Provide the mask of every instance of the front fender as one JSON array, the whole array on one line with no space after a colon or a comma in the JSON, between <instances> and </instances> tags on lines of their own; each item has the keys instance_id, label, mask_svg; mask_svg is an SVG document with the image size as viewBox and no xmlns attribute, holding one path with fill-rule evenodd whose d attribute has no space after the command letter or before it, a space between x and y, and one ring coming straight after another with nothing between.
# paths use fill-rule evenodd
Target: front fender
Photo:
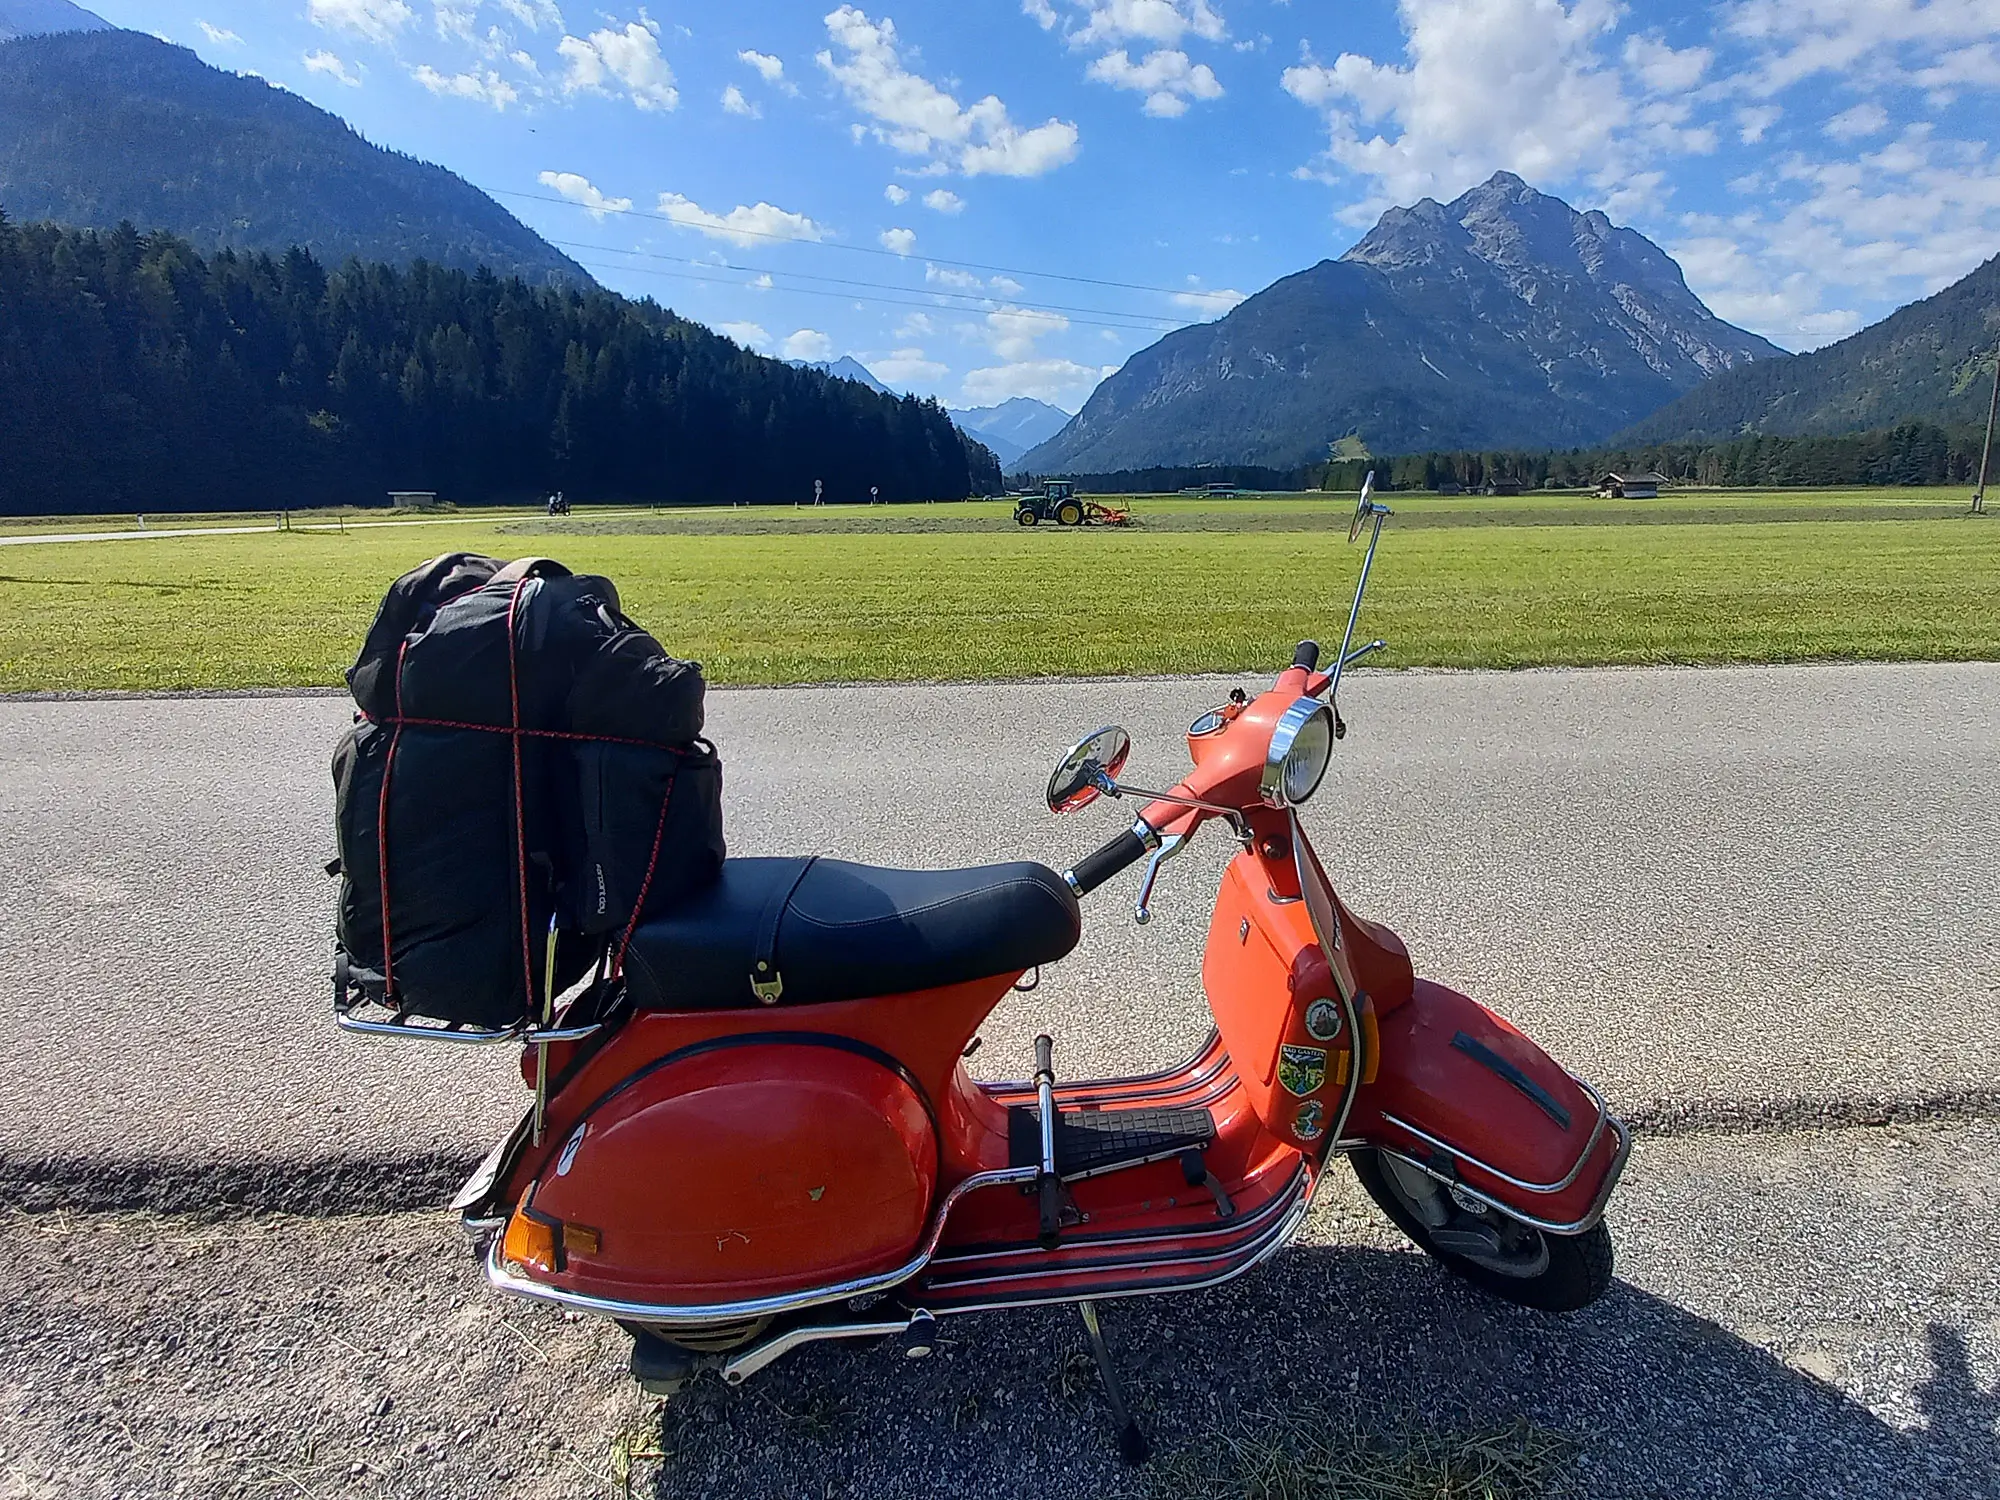
<instances>
[{"instance_id":1,"label":"front fender","mask_svg":"<svg viewBox=\"0 0 2000 1500\"><path fill-rule=\"evenodd\" d=\"M1395 1153L1522 1220L1559 1235L1584 1233L1600 1219L1629 1150L1629 1133L1588 1086L1570 1075L1525 1035L1479 1003L1438 983L1416 980L1410 1003L1379 1018L1379 1060L1375 1078L1361 1090L1345 1136Z\"/></svg>"}]
</instances>

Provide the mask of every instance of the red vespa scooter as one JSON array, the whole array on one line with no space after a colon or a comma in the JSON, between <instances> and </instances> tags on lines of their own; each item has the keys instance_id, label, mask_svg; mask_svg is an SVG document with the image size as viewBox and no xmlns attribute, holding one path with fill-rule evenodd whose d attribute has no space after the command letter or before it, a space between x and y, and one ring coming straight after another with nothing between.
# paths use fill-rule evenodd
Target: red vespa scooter
<instances>
[{"instance_id":1,"label":"red vespa scooter","mask_svg":"<svg viewBox=\"0 0 2000 1500\"><path fill-rule=\"evenodd\" d=\"M1129 1459L1144 1456L1106 1353L1094 1306L1099 1300L1204 1287L1241 1275L1287 1244L1332 1156L1345 1155L1382 1211L1441 1264L1505 1300L1557 1312L1587 1305L1609 1286L1613 1254L1601 1217L1628 1154L1628 1133L1597 1096L1502 1018L1447 986L1419 978L1395 934L1354 914L1336 894L1299 821L1345 731L1334 701L1343 667L1381 642L1349 651L1386 509L1365 486L1349 538L1374 525L1341 652L1324 672L1309 641L1262 696L1236 692L1189 727L1190 773L1167 791L1142 791L1118 780L1130 745L1123 729L1100 730L1063 757L1048 787L1050 808L1067 813L1104 797L1145 801L1133 824L1065 875L1028 863L946 872L889 872L831 860L729 860L715 890L633 934L620 980L594 986L523 1037L537 1104L463 1188L455 1205L485 1248L494 1287L616 1320L635 1333L634 1375L665 1391L706 1369L736 1384L799 1344L889 1335L913 1358L930 1352L939 1317L1063 1301L1080 1304ZM1030 1081L982 1084L963 1065L981 1021L1027 972L1065 956L1079 937L1079 899L1144 858L1140 922L1164 863L1211 822L1239 845L1218 893L1202 968L1216 1031L1195 1057L1162 1075L1075 1083L1058 1080L1051 1038L1039 1037Z\"/></svg>"}]
</instances>

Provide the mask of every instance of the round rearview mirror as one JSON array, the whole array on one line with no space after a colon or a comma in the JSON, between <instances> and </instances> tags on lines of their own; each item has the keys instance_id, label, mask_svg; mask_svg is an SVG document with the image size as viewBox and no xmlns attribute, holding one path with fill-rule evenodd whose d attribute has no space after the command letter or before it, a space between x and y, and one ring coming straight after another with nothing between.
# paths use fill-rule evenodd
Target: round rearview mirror
<instances>
[{"instance_id":1,"label":"round rearview mirror","mask_svg":"<svg viewBox=\"0 0 2000 1500\"><path fill-rule=\"evenodd\" d=\"M1103 728L1075 745L1057 765L1048 783L1047 802L1052 813L1067 813L1089 805L1103 794L1100 777L1117 778L1130 754L1131 740L1124 728L1115 725Z\"/></svg>"},{"instance_id":2,"label":"round rearview mirror","mask_svg":"<svg viewBox=\"0 0 2000 1500\"><path fill-rule=\"evenodd\" d=\"M1367 519L1373 513L1371 504L1375 477L1374 470L1367 473L1362 485L1358 502L1351 521L1349 539L1350 544L1356 541Z\"/></svg>"}]
</instances>

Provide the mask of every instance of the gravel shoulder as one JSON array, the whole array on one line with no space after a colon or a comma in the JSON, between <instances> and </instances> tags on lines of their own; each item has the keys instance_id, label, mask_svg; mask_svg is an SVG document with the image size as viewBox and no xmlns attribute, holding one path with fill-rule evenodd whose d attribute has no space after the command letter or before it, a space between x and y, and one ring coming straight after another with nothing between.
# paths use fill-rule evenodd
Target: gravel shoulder
<instances>
[{"instance_id":1,"label":"gravel shoulder","mask_svg":"<svg viewBox=\"0 0 2000 1500\"><path fill-rule=\"evenodd\" d=\"M621 1455L636 1455L634 1493L655 1496L1145 1496L1147 1479L1119 1470L1076 1318L1064 1309L953 1320L938 1358L914 1365L877 1346L817 1347L792 1354L739 1390L698 1385L661 1408L625 1380L623 1335L486 1293L454 1226L431 1214L326 1219L14 1214L0 1221L10 1292L0 1305L0 1487L10 1497L492 1496L524 1499L623 1494ZM1989 1252L2000 1229L1990 1177L2000 1126L1981 1124L1642 1141L1615 1212L1621 1281L1600 1305L1568 1320L1529 1314L1486 1301L1399 1244L1342 1168L1332 1173L1302 1242L1244 1280L1203 1294L1107 1307L1105 1324L1157 1449L1171 1456L1280 1421L1440 1432L1528 1421L1574 1445L1561 1491L1591 1497L1981 1500L2000 1491L2000 1326Z\"/></svg>"}]
</instances>

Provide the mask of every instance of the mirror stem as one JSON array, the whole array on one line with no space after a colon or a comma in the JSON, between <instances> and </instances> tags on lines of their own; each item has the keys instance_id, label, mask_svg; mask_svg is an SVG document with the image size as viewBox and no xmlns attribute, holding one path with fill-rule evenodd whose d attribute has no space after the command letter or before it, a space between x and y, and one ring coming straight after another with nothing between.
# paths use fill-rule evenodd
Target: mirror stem
<instances>
[{"instance_id":1,"label":"mirror stem","mask_svg":"<svg viewBox=\"0 0 2000 1500\"><path fill-rule=\"evenodd\" d=\"M1385 507L1377 507L1374 512L1374 524L1342 643L1327 690L1329 703L1337 702L1337 693L1342 673L1351 658L1349 653L1383 524L1390 511Z\"/></svg>"}]
</instances>

